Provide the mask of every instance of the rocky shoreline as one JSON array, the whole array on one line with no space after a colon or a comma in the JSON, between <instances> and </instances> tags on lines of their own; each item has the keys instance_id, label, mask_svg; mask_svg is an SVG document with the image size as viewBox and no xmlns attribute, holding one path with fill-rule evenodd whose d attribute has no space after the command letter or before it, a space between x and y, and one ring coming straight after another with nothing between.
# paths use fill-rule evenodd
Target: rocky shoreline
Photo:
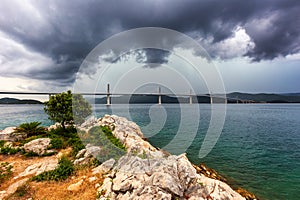
<instances>
[{"instance_id":1,"label":"rocky shoreline","mask_svg":"<svg viewBox=\"0 0 300 200\"><path fill-rule=\"evenodd\" d=\"M257 199L254 195L242 189L235 191L225 182L227 181L215 171L203 165L196 166L189 161L185 154L178 155L172 155L151 145L144 137L139 127L133 122L129 121L125 118L112 115L106 115L100 119L91 118L79 127L77 127L82 136L83 140L86 144L86 148L78 152L73 161L74 165L85 165L101 155L108 150L106 145L102 146L97 145L96 141L89 139L89 134L95 127L106 126L110 128L114 137L116 138L124 145L125 149L118 154L111 155L110 159L105 160L101 160L102 164L97 167L93 168L91 176L82 178L76 183L70 185L66 190L80 191L79 189L84 182L89 182L91 187L95 187L97 191L97 199L172 199L231 199L235 200L244 199ZM59 152L58 154L51 157L52 162L51 169L46 167L44 163L35 163L13 178L17 181L11 184L6 190L0 191L0 199L8 196L8 190L11 194L21 185L29 180L29 175L35 175L54 168L57 166L57 162L63 153ZM39 153L46 153L42 150L48 149L49 142L49 138L45 138L38 141L30 141L31 145L27 143L26 148ZM8 130L3 136L3 130L0 138L12 141L15 136L9 135ZM98 181L101 175L102 182ZM56 128L56 125L48 128Z\"/></svg>"}]
</instances>

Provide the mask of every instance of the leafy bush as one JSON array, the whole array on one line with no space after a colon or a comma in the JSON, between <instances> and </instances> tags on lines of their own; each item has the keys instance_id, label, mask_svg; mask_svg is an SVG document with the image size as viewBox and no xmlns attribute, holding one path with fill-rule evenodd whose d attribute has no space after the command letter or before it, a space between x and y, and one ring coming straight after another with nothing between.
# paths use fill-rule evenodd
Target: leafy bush
<instances>
[{"instance_id":1,"label":"leafy bush","mask_svg":"<svg viewBox=\"0 0 300 200\"><path fill-rule=\"evenodd\" d=\"M59 164L57 168L53 170L45 172L33 177L32 180L35 181L48 181L52 180L57 181L61 181L67 179L74 171L74 167L72 162L65 157L62 157L59 162Z\"/></svg>"},{"instance_id":2,"label":"leafy bush","mask_svg":"<svg viewBox=\"0 0 300 200\"><path fill-rule=\"evenodd\" d=\"M64 142L63 139L62 139L58 137L56 138L52 138L51 140L49 149L60 149L65 148Z\"/></svg>"},{"instance_id":3,"label":"leafy bush","mask_svg":"<svg viewBox=\"0 0 300 200\"><path fill-rule=\"evenodd\" d=\"M0 183L4 182L7 179L12 175L12 170L10 169L14 168L7 162L1 162L0 165Z\"/></svg>"},{"instance_id":4,"label":"leafy bush","mask_svg":"<svg viewBox=\"0 0 300 200\"><path fill-rule=\"evenodd\" d=\"M48 137L52 139L51 144L51 148L55 148L57 149L69 147L72 147L72 155L75 156L78 152L80 150L86 147L82 144L82 142L77 133L77 132L76 128L72 127L68 127L64 129L63 128L59 128L50 130L47 134L47 138ZM53 145L52 143L53 141Z\"/></svg>"},{"instance_id":5,"label":"leafy bush","mask_svg":"<svg viewBox=\"0 0 300 200\"><path fill-rule=\"evenodd\" d=\"M44 127L41 127L41 122L36 122L37 121L33 122L20 124L18 127L16 127L14 132L17 133L26 133L27 135L27 137L34 136L38 135L43 134L46 132Z\"/></svg>"},{"instance_id":6,"label":"leafy bush","mask_svg":"<svg viewBox=\"0 0 300 200\"><path fill-rule=\"evenodd\" d=\"M0 147L0 154L7 155L12 155L17 153L21 151L21 149L19 148L5 147Z\"/></svg>"},{"instance_id":7,"label":"leafy bush","mask_svg":"<svg viewBox=\"0 0 300 200\"><path fill-rule=\"evenodd\" d=\"M23 151L20 152L26 157L42 157L51 156L55 154L57 153L55 152L48 152L41 155L38 154L32 151L27 152Z\"/></svg>"},{"instance_id":8,"label":"leafy bush","mask_svg":"<svg viewBox=\"0 0 300 200\"><path fill-rule=\"evenodd\" d=\"M5 141L0 141L0 154L9 155L15 154L19 152L20 151L22 150L19 148L15 148L7 146L5 146Z\"/></svg>"},{"instance_id":9,"label":"leafy bush","mask_svg":"<svg viewBox=\"0 0 300 200\"><path fill-rule=\"evenodd\" d=\"M69 146L72 146L72 151L71 155L74 156L76 156L79 151L85 148L85 147L80 138L77 135L77 138L70 138L67 142Z\"/></svg>"}]
</instances>

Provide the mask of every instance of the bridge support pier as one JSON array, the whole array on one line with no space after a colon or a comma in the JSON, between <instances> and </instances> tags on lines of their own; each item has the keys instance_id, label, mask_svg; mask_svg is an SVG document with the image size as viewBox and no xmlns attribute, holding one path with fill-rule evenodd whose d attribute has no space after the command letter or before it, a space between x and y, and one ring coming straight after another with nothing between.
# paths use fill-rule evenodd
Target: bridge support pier
<instances>
[{"instance_id":1,"label":"bridge support pier","mask_svg":"<svg viewBox=\"0 0 300 200\"><path fill-rule=\"evenodd\" d=\"M190 104L192 104L192 90L190 90L189 103Z\"/></svg>"},{"instance_id":2,"label":"bridge support pier","mask_svg":"<svg viewBox=\"0 0 300 200\"><path fill-rule=\"evenodd\" d=\"M158 99L158 103L160 106L162 102L161 97L161 89L162 88L158 87L158 94L159 92Z\"/></svg>"},{"instance_id":3,"label":"bridge support pier","mask_svg":"<svg viewBox=\"0 0 300 200\"><path fill-rule=\"evenodd\" d=\"M110 86L111 85L107 84L107 92L106 105L109 106L111 105L110 98Z\"/></svg>"}]
</instances>

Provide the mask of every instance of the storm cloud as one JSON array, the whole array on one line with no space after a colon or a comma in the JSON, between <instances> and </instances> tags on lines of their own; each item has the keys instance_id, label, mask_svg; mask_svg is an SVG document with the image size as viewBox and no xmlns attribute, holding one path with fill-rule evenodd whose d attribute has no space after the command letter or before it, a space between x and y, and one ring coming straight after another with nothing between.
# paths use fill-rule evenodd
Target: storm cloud
<instances>
[{"instance_id":1,"label":"storm cloud","mask_svg":"<svg viewBox=\"0 0 300 200\"><path fill-rule=\"evenodd\" d=\"M81 1L77 0L71 1L54 0L50 1L23 1L3 0L0 7L0 39L1 43L0 52L0 76L10 76L29 77L34 79L59 81L61 85L66 86L72 84L79 67L86 55L99 43L117 33L134 28L145 27L160 27L173 29L185 33L203 45L213 58L228 59L242 56L249 57L252 61L271 60L278 57L283 57L300 52L300 2L296 0L254 0L250 1L232 0L214 0L210 1L204 0L184 1L180 0L148 1L133 0L119 1L115 0L107 1L99 1L93 0ZM146 49L140 58L143 62L160 63L167 63L168 52Z\"/></svg>"}]
</instances>

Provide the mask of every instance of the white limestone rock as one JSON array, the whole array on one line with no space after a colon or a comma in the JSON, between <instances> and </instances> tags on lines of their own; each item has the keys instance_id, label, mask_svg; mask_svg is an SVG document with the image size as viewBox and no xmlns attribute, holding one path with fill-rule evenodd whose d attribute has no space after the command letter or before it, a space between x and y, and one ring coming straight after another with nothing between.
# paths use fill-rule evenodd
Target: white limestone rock
<instances>
[{"instance_id":1,"label":"white limestone rock","mask_svg":"<svg viewBox=\"0 0 300 200\"><path fill-rule=\"evenodd\" d=\"M17 127L8 127L3 130L0 130L0 140L8 141L13 142L22 140L26 138L27 136L27 134L25 133L15 133L15 128Z\"/></svg>"},{"instance_id":2,"label":"white limestone rock","mask_svg":"<svg viewBox=\"0 0 300 200\"><path fill-rule=\"evenodd\" d=\"M27 176L32 175L38 175L46 171L54 170L58 165L58 160L56 159L50 159L42 161L33 164L29 166L22 172L15 177L14 178L14 179L18 179L18 178Z\"/></svg>"},{"instance_id":3,"label":"white limestone rock","mask_svg":"<svg viewBox=\"0 0 300 200\"><path fill-rule=\"evenodd\" d=\"M97 167L93 169L92 168L92 173L93 175L98 174L107 174L113 167L115 163L115 160L112 158L108 160L103 163Z\"/></svg>"},{"instance_id":4,"label":"white limestone rock","mask_svg":"<svg viewBox=\"0 0 300 200\"><path fill-rule=\"evenodd\" d=\"M36 139L29 142L24 145L23 148L25 152L33 152L39 154L37 155L42 155L49 152L47 150L50 145L51 139L49 138L38 138L40 139Z\"/></svg>"}]
</instances>

